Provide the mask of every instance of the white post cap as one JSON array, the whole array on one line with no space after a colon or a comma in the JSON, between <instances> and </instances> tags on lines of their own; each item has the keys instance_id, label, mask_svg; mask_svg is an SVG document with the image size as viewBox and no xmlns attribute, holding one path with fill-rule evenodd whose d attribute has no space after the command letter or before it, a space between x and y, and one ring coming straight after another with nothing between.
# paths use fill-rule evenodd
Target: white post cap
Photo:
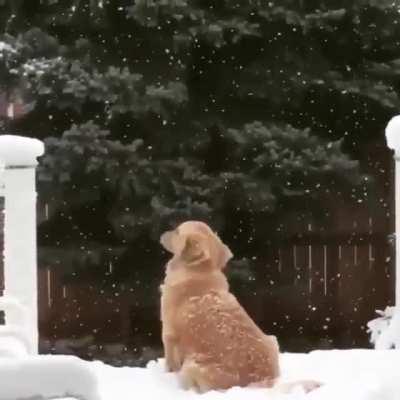
<instances>
[{"instance_id":1,"label":"white post cap","mask_svg":"<svg viewBox=\"0 0 400 400\"><path fill-rule=\"evenodd\" d=\"M0 159L6 167L13 166L37 166L37 157L38 157L44 154L44 146L43 142L37 139L11 135L0 135Z\"/></svg>"},{"instance_id":2,"label":"white post cap","mask_svg":"<svg viewBox=\"0 0 400 400\"><path fill-rule=\"evenodd\" d=\"M390 149L394 150L396 155L400 155L400 115L393 117L389 122L386 128L385 133L386 137L387 145Z\"/></svg>"}]
</instances>

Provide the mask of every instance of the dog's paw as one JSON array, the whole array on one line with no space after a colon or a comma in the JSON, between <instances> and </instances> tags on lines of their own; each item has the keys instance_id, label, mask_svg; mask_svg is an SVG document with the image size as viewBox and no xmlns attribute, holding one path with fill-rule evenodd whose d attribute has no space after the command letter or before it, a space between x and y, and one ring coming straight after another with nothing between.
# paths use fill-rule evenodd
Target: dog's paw
<instances>
[{"instance_id":1,"label":"dog's paw","mask_svg":"<svg viewBox=\"0 0 400 400\"><path fill-rule=\"evenodd\" d=\"M321 387L322 385L323 387L323 383L316 381L310 380L300 381L299 383L303 388L306 393L308 393Z\"/></svg>"}]
</instances>

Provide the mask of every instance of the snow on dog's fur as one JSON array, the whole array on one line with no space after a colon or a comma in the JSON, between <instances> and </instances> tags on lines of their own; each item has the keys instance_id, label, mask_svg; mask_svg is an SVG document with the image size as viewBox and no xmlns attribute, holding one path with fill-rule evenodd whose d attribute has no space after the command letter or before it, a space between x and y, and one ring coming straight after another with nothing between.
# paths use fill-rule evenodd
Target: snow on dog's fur
<instances>
[{"instance_id":1,"label":"snow on dog's fur","mask_svg":"<svg viewBox=\"0 0 400 400\"><path fill-rule=\"evenodd\" d=\"M229 290L227 279L222 271L232 256L231 251L205 223L190 221L180 225L176 230L165 233L161 239L162 245L174 255L167 265L165 281L161 288L162 295L161 300L162 336L165 353L167 370L179 373L184 386L203 392L210 390L222 390L237 386L257 386L272 387L279 376L279 347L275 336L267 336L259 329ZM319 385L313 382L301 382L308 391ZM293 386L285 384L281 389L288 389Z\"/></svg>"}]
</instances>

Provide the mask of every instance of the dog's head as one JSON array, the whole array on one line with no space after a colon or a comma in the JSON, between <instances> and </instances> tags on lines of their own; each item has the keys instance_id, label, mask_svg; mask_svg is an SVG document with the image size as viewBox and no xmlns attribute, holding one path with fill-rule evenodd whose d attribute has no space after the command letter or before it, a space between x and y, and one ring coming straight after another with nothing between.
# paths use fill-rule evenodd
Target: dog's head
<instances>
[{"instance_id":1,"label":"dog's head","mask_svg":"<svg viewBox=\"0 0 400 400\"><path fill-rule=\"evenodd\" d=\"M178 226L175 230L164 233L161 237L161 243L165 249L174 254L174 256L183 261L186 266L191 267L202 265L208 265L218 269L223 269L227 263L233 256L230 250L209 227L206 223L195 221L189 221Z\"/></svg>"}]
</instances>

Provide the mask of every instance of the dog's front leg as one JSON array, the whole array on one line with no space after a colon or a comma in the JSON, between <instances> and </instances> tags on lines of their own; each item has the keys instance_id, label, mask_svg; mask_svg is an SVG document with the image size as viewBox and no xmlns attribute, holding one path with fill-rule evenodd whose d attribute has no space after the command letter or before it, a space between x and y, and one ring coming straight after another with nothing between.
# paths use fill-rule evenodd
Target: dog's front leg
<instances>
[{"instance_id":1,"label":"dog's front leg","mask_svg":"<svg viewBox=\"0 0 400 400\"><path fill-rule=\"evenodd\" d=\"M166 368L168 372L177 372L181 369L183 361L182 356L179 351L179 349L177 337L171 334L163 334L163 343L164 347L165 357Z\"/></svg>"}]
</instances>

